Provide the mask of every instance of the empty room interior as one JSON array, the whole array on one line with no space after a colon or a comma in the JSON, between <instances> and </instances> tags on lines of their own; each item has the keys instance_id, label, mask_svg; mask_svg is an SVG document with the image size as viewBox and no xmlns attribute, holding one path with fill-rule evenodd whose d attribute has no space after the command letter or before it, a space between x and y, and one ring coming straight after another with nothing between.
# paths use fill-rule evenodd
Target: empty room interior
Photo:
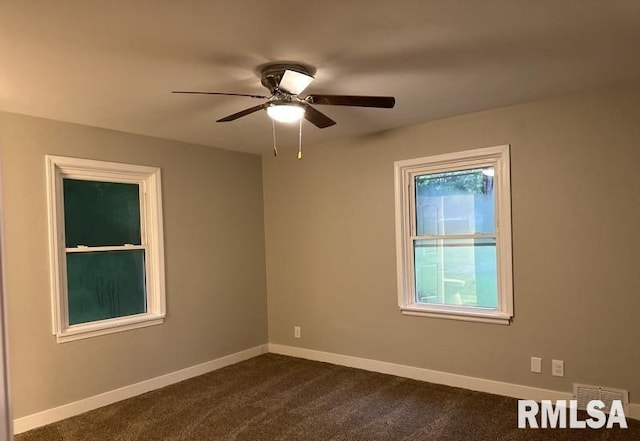
<instances>
[{"instance_id":1,"label":"empty room interior","mask_svg":"<svg viewBox=\"0 0 640 441\"><path fill-rule=\"evenodd\" d=\"M577 1L297 1L8 1L0 7L0 156L4 329L2 369L2 438L23 440L352 439L640 439L640 267L640 173L640 1ZM604 419L619 402L629 427L574 429L519 427L519 400L578 402L578 420L586 421L585 402L600 399L607 407Z\"/></svg>"}]
</instances>

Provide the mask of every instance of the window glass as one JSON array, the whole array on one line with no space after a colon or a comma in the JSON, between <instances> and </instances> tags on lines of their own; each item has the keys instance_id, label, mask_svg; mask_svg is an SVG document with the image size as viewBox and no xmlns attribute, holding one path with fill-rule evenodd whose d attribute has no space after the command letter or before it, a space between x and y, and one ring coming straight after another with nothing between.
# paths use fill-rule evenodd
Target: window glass
<instances>
[{"instance_id":1,"label":"window glass","mask_svg":"<svg viewBox=\"0 0 640 441\"><path fill-rule=\"evenodd\" d=\"M492 238L480 239L460 239L418 240L414 242L415 276L415 286L416 302L424 304L457 305L490 308L496 308L498 299L496 245L496 240Z\"/></svg>"},{"instance_id":2,"label":"window glass","mask_svg":"<svg viewBox=\"0 0 640 441\"><path fill-rule=\"evenodd\" d=\"M487 167L474 169L421 175L415 177L415 187L416 225L417 235L445 235L491 233L495 232L495 209L493 185L493 167Z\"/></svg>"},{"instance_id":3,"label":"window glass","mask_svg":"<svg viewBox=\"0 0 640 441\"><path fill-rule=\"evenodd\" d=\"M85 252L67 253L67 268L69 321L70 325L137 314L146 313L144 250L129 250L131 251Z\"/></svg>"},{"instance_id":4,"label":"window glass","mask_svg":"<svg viewBox=\"0 0 640 441\"><path fill-rule=\"evenodd\" d=\"M118 246L126 244L141 245L139 184L133 184L80 180L63 178L65 232L66 248L73 248L79 245L90 246Z\"/></svg>"}]
</instances>

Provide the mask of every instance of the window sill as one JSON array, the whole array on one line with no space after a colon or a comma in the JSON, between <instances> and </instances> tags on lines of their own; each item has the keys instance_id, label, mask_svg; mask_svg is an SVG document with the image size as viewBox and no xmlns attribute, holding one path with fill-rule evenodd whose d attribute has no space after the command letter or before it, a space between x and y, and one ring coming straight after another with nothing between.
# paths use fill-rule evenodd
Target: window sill
<instances>
[{"instance_id":1,"label":"window sill","mask_svg":"<svg viewBox=\"0 0 640 441\"><path fill-rule=\"evenodd\" d=\"M420 305L408 305L399 307L403 315L434 318L486 323L505 325L510 325L512 317L506 314L494 311L488 312L476 312L462 311L458 309L449 307L437 308L439 309L425 307Z\"/></svg>"},{"instance_id":2,"label":"window sill","mask_svg":"<svg viewBox=\"0 0 640 441\"><path fill-rule=\"evenodd\" d=\"M164 316L147 314L138 315L118 318L84 324L72 325L60 332L56 334L57 343L63 343L97 336L110 334L145 327L162 324L164 321Z\"/></svg>"}]
</instances>

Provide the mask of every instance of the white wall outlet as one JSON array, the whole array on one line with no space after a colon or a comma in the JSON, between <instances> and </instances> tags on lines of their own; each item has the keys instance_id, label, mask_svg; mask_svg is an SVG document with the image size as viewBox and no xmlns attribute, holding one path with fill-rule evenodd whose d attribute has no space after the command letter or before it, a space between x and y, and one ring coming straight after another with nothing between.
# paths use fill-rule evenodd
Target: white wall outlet
<instances>
[{"instance_id":1,"label":"white wall outlet","mask_svg":"<svg viewBox=\"0 0 640 441\"><path fill-rule=\"evenodd\" d=\"M297 338L301 338L301 327L299 326L294 326L294 337Z\"/></svg>"},{"instance_id":2,"label":"white wall outlet","mask_svg":"<svg viewBox=\"0 0 640 441\"><path fill-rule=\"evenodd\" d=\"M542 358L538 357L531 357L531 366L530 368L532 373L538 373L538 374L542 373Z\"/></svg>"},{"instance_id":3,"label":"white wall outlet","mask_svg":"<svg viewBox=\"0 0 640 441\"><path fill-rule=\"evenodd\" d=\"M552 360L552 376L563 377L564 377L564 361L562 360L554 360L556 359Z\"/></svg>"}]
</instances>

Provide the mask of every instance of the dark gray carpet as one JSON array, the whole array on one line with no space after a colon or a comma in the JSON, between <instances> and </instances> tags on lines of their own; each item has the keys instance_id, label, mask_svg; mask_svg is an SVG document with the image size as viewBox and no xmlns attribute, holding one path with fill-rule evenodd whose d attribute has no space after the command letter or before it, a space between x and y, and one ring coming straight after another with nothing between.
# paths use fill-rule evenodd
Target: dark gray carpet
<instances>
[{"instance_id":1,"label":"dark gray carpet","mask_svg":"<svg viewBox=\"0 0 640 441\"><path fill-rule=\"evenodd\" d=\"M59 441L208 440L367 440L640 440L640 422L629 420L630 428L602 430L517 429L517 400L509 398L427 383L386 375L272 354L267 354L238 364L19 435L15 441Z\"/></svg>"}]
</instances>

